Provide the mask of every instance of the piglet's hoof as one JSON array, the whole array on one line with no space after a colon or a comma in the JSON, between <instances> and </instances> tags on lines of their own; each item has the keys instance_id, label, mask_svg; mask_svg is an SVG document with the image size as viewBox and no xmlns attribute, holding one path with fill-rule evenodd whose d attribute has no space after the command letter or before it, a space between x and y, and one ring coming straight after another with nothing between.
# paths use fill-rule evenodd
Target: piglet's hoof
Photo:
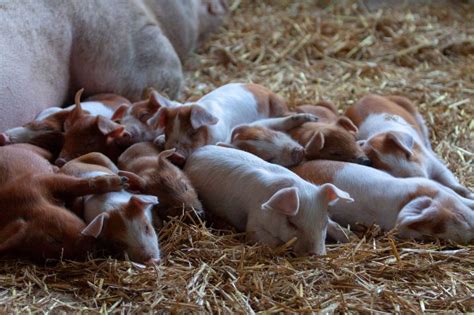
<instances>
[{"instance_id":1,"label":"piglet's hoof","mask_svg":"<svg viewBox=\"0 0 474 315\"><path fill-rule=\"evenodd\" d=\"M292 120L300 122L317 122L319 119L320 118L312 114L302 113L299 114L296 114L291 117Z\"/></svg>"},{"instance_id":2,"label":"piglet's hoof","mask_svg":"<svg viewBox=\"0 0 474 315\"><path fill-rule=\"evenodd\" d=\"M0 133L0 146L2 146L6 145L11 144L10 138L9 138L7 134L3 133Z\"/></svg>"},{"instance_id":3,"label":"piglet's hoof","mask_svg":"<svg viewBox=\"0 0 474 315\"><path fill-rule=\"evenodd\" d=\"M125 181L124 183L124 178L123 176L111 175L103 175L105 176L101 176L95 177L90 180L90 184L92 188L97 189L97 193L102 193L114 191L119 191L123 189L128 185Z\"/></svg>"}]
</instances>

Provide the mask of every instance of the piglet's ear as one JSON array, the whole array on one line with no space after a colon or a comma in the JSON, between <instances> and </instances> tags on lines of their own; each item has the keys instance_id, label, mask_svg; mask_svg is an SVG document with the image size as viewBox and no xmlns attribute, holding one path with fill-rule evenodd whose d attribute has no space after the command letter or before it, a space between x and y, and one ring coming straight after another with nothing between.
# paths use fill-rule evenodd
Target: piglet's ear
<instances>
[{"instance_id":1,"label":"piglet's ear","mask_svg":"<svg viewBox=\"0 0 474 315\"><path fill-rule=\"evenodd\" d=\"M348 193L342 190L341 190L334 185L327 183L329 184L325 184L320 187L323 198L326 198L327 201L329 206L331 206L335 204L339 199L343 200L347 202L353 202L354 200Z\"/></svg>"},{"instance_id":2,"label":"piglet's ear","mask_svg":"<svg viewBox=\"0 0 474 315\"><path fill-rule=\"evenodd\" d=\"M102 213L96 217L90 222L88 226L81 231L81 234L85 236L90 236L96 238L97 239L104 229L105 223L109 217L109 214L105 212L106 213Z\"/></svg>"},{"instance_id":3,"label":"piglet's ear","mask_svg":"<svg viewBox=\"0 0 474 315\"><path fill-rule=\"evenodd\" d=\"M157 197L156 196L148 195L134 195L130 200L130 202L140 203L144 205L155 205L159 204L159 201Z\"/></svg>"},{"instance_id":4,"label":"piglet's ear","mask_svg":"<svg viewBox=\"0 0 474 315\"><path fill-rule=\"evenodd\" d=\"M214 125L218 123L218 118L213 115L205 109L197 105L192 105L190 116L190 121L193 128L193 129L197 129L203 126Z\"/></svg>"},{"instance_id":5,"label":"piglet's ear","mask_svg":"<svg viewBox=\"0 0 474 315\"><path fill-rule=\"evenodd\" d=\"M114 122L111 120L103 116L99 115L96 120L96 122L97 126L103 135L108 136L114 138L121 136L124 132L124 126Z\"/></svg>"},{"instance_id":6,"label":"piglet's ear","mask_svg":"<svg viewBox=\"0 0 474 315\"><path fill-rule=\"evenodd\" d=\"M325 143L325 139L324 134L320 131L316 131L309 141L308 142L305 147L305 150L308 152L315 153L320 152L323 148Z\"/></svg>"},{"instance_id":7,"label":"piglet's ear","mask_svg":"<svg viewBox=\"0 0 474 315\"><path fill-rule=\"evenodd\" d=\"M172 149L165 150L159 153L158 158L160 160L166 159L167 158L171 156L176 152L176 148L172 148Z\"/></svg>"},{"instance_id":8,"label":"piglet's ear","mask_svg":"<svg viewBox=\"0 0 474 315\"><path fill-rule=\"evenodd\" d=\"M231 142L235 140L239 135L241 133L249 126L246 125L241 125L234 128L231 133Z\"/></svg>"},{"instance_id":9,"label":"piglet's ear","mask_svg":"<svg viewBox=\"0 0 474 315\"><path fill-rule=\"evenodd\" d=\"M432 198L424 196L425 197L419 197L413 200L404 206L400 212L397 219L397 224L402 234L405 229L415 230L421 233L426 232L430 234L433 233L436 228L442 228L443 226L442 222L449 222L449 212L443 212L440 207L437 207ZM437 224L438 221L442 224Z\"/></svg>"},{"instance_id":10,"label":"piglet's ear","mask_svg":"<svg viewBox=\"0 0 474 315\"><path fill-rule=\"evenodd\" d=\"M155 89L151 90L150 95L148 106L155 111L162 107L174 107L173 103L170 100L163 96L155 90L153 90Z\"/></svg>"},{"instance_id":11,"label":"piglet's ear","mask_svg":"<svg viewBox=\"0 0 474 315\"><path fill-rule=\"evenodd\" d=\"M340 126L355 136L358 132L358 129L352 121L348 118L344 116L343 116L339 118L338 119L336 123L339 127Z\"/></svg>"},{"instance_id":12,"label":"piglet's ear","mask_svg":"<svg viewBox=\"0 0 474 315\"><path fill-rule=\"evenodd\" d=\"M167 108L166 107L162 107L158 109L158 111L147 121L147 125L154 129L160 129L165 128L166 125L169 112Z\"/></svg>"},{"instance_id":13,"label":"piglet's ear","mask_svg":"<svg viewBox=\"0 0 474 315\"><path fill-rule=\"evenodd\" d=\"M125 104L123 104L119 106L112 116L111 119L113 121L121 120L123 118L127 111L129 107L129 105Z\"/></svg>"},{"instance_id":14,"label":"piglet's ear","mask_svg":"<svg viewBox=\"0 0 474 315\"><path fill-rule=\"evenodd\" d=\"M0 230L0 254L5 251L21 246L21 242L22 242L26 235L27 229L27 223L22 219L18 219L10 223Z\"/></svg>"},{"instance_id":15,"label":"piglet's ear","mask_svg":"<svg viewBox=\"0 0 474 315\"><path fill-rule=\"evenodd\" d=\"M152 204L157 204L158 200L157 199L152 202L146 201L141 198L137 196L132 196L129 201L124 210L125 216L130 219L136 217L142 216L147 205ZM151 197L153 196L148 196Z\"/></svg>"},{"instance_id":16,"label":"piglet's ear","mask_svg":"<svg viewBox=\"0 0 474 315\"><path fill-rule=\"evenodd\" d=\"M262 210L272 210L280 212L282 214L289 216L294 216L298 213L299 207L299 202L298 189L295 187L285 188L281 189L271 196L269 200L267 201L261 206Z\"/></svg>"},{"instance_id":17,"label":"piglet's ear","mask_svg":"<svg viewBox=\"0 0 474 315\"><path fill-rule=\"evenodd\" d=\"M395 132L391 131L393 132L388 132L386 135L386 141L394 145L405 153L408 159L412 157L413 153L414 140L412 136L406 133L400 132Z\"/></svg>"}]
</instances>

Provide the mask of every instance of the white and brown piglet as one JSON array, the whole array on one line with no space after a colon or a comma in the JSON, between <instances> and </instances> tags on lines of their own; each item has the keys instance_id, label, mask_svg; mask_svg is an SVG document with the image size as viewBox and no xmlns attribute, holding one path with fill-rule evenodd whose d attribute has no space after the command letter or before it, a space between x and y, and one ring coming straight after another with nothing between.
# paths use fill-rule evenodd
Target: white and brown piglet
<instances>
[{"instance_id":1,"label":"white and brown piglet","mask_svg":"<svg viewBox=\"0 0 474 315\"><path fill-rule=\"evenodd\" d=\"M133 145L129 148L119 157L118 164L120 169L136 174L135 182L139 183L137 187L142 192L148 194L158 196L160 204L155 207L162 218L169 216L175 216L180 215L183 211L203 215L203 208L191 183L183 171L171 163L168 158L174 154L175 150L173 149L160 152L156 145L150 142L144 142Z\"/></svg>"},{"instance_id":2,"label":"white and brown piglet","mask_svg":"<svg viewBox=\"0 0 474 315\"><path fill-rule=\"evenodd\" d=\"M21 127L12 128L0 134L0 145L4 145L16 143L28 143L36 145L46 149L57 155L61 149L64 141L64 123L69 114L75 107L75 104L64 108L54 107L46 109L39 114L34 120ZM96 116L101 115L110 119L117 108L122 105L125 107L131 105L128 100L116 94L99 94L89 97L85 103L84 101L81 105L83 112ZM82 89L81 91L77 93L82 93Z\"/></svg>"},{"instance_id":3,"label":"white and brown piglet","mask_svg":"<svg viewBox=\"0 0 474 315\"><path fill-rule=\"evenodd\" d=\"M125 104L118 108L111 119L115 121L119 121L121 125L123 125L130 136L122 139L123 144L129 146L133 144L141 142L154 141L159 136L163 134L163 129L150 126L147 122L161 107L165 107L172 108L180 105L179 103L169 100L162 96L155 89L148 89L148 99L134 103L130 106L126 105Z\"/></svg>"},{"instance_id":4,"label":"white and brown piglet","mask_svg":"<svg viewBox=\"0 0 474 315\"><path fill-rule=\"evenodd\" d=\"M397 177L425 177L436 181L452 189L462 196L474 199L474 194L465 187L461 185L453 174L436 155L429 143L427 128L421 116L413 105L408 99L398 96L392 96L386 97L369 94L348 109L346 114L359 128L358 137L360 145L372 162L372 166L385 171Z\"/></svg>"},{"instance_id":5,"label":"white and brown piglet","mask_svg":"<svg viewBox=\"0 0 474 315\"><path fill-rule=\"evenodd\" d=\"M64 207L64 201L69 198L121 190L124 184L123 179L116 175L99 175L88 178L77 178L72 176L56 173L55 168L47 161L52 158L50 153L43 149L29 144L14 144L0 148L0 205L0 255L5 255L26 257L38 261L63 258L68 259L85 258L88 251L94 250L95 240L80 233L86 229L84 221Z\"/></svg>"},{"instance_id":6,"label":"white and brown piglet","mask_svg":"<svg viewBox=\"0 0 474 315\"><path fill-rule=\"evenodd\" d=\"M329 207L329 215L331 219L344 226L349 225L354 228L358 225L369 227L373 224L379 225L383 230L387 231L397 228L398 235L403 238L412 238L422 240L429 238L437 238L465 244L474 243L474 201L461 197L450 189L434 181L424 178L397 178L377 169L351 163L322 160L315 160L306 162L291 169L297 174L310 182L319 183L331 183L348 192L356 200L352 204L336 204Z\"/></svg>"},{"instance_id":7,"label":"white and brown piglet","mask_svg":"<svg viewBox=\"0 0 474 315\"><path fill-rule=\"evenodd\" d=\"M296 107L295 112L308 113L315 115L319 118L318 122L308 122L289 131L290 135L298 142L305 147L306 159L310 160L317 159L325 159L345 161L367 165L370 164L370 161L356 142L357 127L346 117L338 115L336 107L330 102L326 101L322 101L314 105L303 105Z\"/></svg>"},{"instance_id":8,"label":"white and brown piglet","mask_svg":"<svg viewBox=\"0 0 474 315\"><path fill-rule=\"evenodd\" d=\"M122 189L121 191L102 194L96 194L84 197L82 201L83 205L83 215L88 226L82 233L100 240L106 247L116 251L125 251L131 260L141 263L154 263L159 262L160 254L158 238L152 224L154 220L152 209L158 202L157 196L143 195L135 195ZM60 172L82 178L119 173L117 168L104 154L93 152L70 161L61 168Z\"/></svg>"},{"instance_id":9,"label":"white and brown piglet","mask_svg":"<svg viewBox=\"0 0 474 315\"><path fill-rule=\"evenodd\" d=\"M93 115L83 110L80 100L82 89L76 95L75 101L76 103L75 108L71 110L64 123L64 143L62 148L56 161L56 165L63 166L66 162L90 152L99 152L104 154L112 160L115 161L124 149L122 144L124 138L128 139L130 135L121 124L115 122L103 115Z\"/></svg>"},{"instance_id":10,"label":"white and brown piglet","mask_svg":"<svg viewBox=\"0 0 474 315\"><path fill-rule=\"evenodd\" d=\"M288 167L296 165L302 162L305 156L305 149L288 135L284 132L299 126L305 123L319 120L316 116L309 114L304 114L300 113L285 117L270 118L259 120L249 124L239 125L232 130L231 140L231 144L219 143L217 145L236 148L253 154L268 162L277 164Z\"/></svg>"},{"instance_id":11,"label":"white and brown piglet","mask_svg":"<svg viewBox=\"0 0 474 315\"><path fill-rule=\"evenodd\" d=\"M165 149L176 148L177 152L185 158L191 154L194 150L202 146L219 142L229 143L232 129L238 125L255 121L259 119L282 116L287 110L285 102L278 96L263 86L252 84L231 83L220 87L199 99L198 101L186 103L172 108L163 106L148 122L152 127L164 129L165 139Z\"/></svg>"},{"instance_id":12,"label":"white and brown piglet","mask_svg":"<svg viewBox=\"0 0 474 315\"><path fill-rule=\"evenodd\" d=\"M305 181L289 170L278 165L269 163L249 153L231 148L210 145L198 149L188 158L184 170L191 180L203 202L205 209L215 215L227 221L241 231L246 231L249 239L258 242L274 247L281 245L295 238L294 249L298 255L310 254L325 255L325 241L328 222L327 206L341 200L352 201L350 195L331 184L325 184L318 186Z\"/></svg>"}]
</instances>

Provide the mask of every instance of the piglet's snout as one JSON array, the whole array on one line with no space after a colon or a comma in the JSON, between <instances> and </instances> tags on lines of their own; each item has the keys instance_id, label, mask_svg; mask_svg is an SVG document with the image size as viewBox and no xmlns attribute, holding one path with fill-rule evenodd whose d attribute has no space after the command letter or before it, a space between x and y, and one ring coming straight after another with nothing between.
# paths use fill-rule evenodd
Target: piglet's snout
<instances>
[{"instance_id":1,"label":"piglet's snout","mask_svg":"<svg viewBox=\"0 0 474 315\"><path fill-rule=\"evenodd\" d=\"M59 167L61 167L65 165L67 161L63 158L57 158L55 162L55 165Z\"/></svg>"},{"instance_id":2,"label":"piglet's snout","mask_svg":"<svg viewBox=\"0 0 474 315\"><path fill-rule=\"evenodd\" d=\"M366 157L360 157L356 158L354 162L361 165L367 166L371 166L371 164L372 164L370 159Z\"/></svg>"}]
</instances>

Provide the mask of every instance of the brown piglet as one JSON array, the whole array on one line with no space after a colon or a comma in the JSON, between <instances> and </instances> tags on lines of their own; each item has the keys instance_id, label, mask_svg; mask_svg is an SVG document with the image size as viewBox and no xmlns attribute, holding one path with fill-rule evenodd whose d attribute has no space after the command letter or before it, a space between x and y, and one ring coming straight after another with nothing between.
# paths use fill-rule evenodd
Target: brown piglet
<instances>
[{"instance_id":1,"label":"brown piglet","mask_svg":"<svg viewBox=\"0 0 474 315\"><path fill-rule=\"evenodd\" d=\"M318 122L308 122L300 126L289 131L290 135L298 142L305 147L306 155L306 159L310 160L317 159L325 159L352 162L365 165L369 165L370 161L356 142L357 127L346 117L337 115L336 107L331 103L326 101L322 101L314 105L304 105L296 107L296 112L313 114L319 118Z\"/></svg>"},{"instance_id":2,"label":"brown piglet","mask_svg":"<svg viewBox=\"0 0 474 315\"><path fill-rule=\"evenodd\" d=\"M194 212L201 216L203 213L203 209L196 192L185 174L177 167L167 160L176 150L172 149L160 152L158 148L153 143L147 142L142 142L134 145L127 149L118 159L118 165L120 169L136 174L136 181L139 182L140 191L146 194L158 196L159 201L158 210L159 215L163 217L180 215L184 209L185 212Z\"/></svg>"},{"instance_id":3,"label":"brown piglet","mask_svg":"<svg viewBox=\"0 0 474 315\"><path fill-rule=\"evenodd\" d=\"M99 152L104 154L114 161L115 161L123 150L123 146L119 143L123 142L123 138L128 138L130 135L123 126L102 115L91 115L83 110L80 101L82 89L76 95L75 100L76 106L69 114L64 123L64 144L55 165L61 166L73 159L90 152Z\"/></svg>"},{"instance_id":4,"label":"brown piglet","mask_svg":"<svg viewBox=\"0 0 474 315\"><path fill-rule=\"evenodd\" d=\"M72 176L55 173L56 168L47 161L52 156L47 151L29 144L16 144L0 148L0 205L0 255L27 257L33 260L40 261L47 259L69 259L84 258L89 250L93 249L95 243L93 238L80 234L86 227L85 222L64 207L63 200L68 198L120 190L124 185L125 181L120 177L116 175L97 176L85 179L77 178Z\"/></svg>"}]
</instances>

